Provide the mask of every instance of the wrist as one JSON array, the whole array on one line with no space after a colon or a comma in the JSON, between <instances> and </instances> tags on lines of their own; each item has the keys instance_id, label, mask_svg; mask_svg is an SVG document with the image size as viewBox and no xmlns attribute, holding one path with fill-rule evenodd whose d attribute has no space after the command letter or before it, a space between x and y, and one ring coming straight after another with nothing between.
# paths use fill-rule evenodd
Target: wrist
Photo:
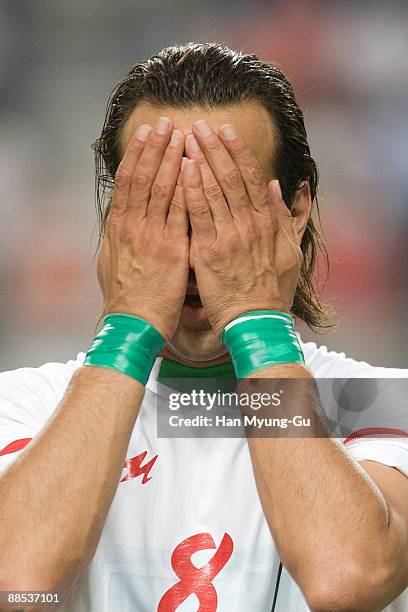
<instances>
[{"instance_id":1,"label":"wrist","mask_svg":"<svg viewBox=\"0 0 408 612\"><path fill-rule=\"evenodd\" d=\"M314 378L312 372L308 369L304 363L293 362L289 363L275 363L271 365L267 365L263 368L255 371L250 374L249 377L256 378L261 378L265 377L266 373L272 374L274 378L281 379L289 379Z\"/></svg>"},{"instance_id":2,"label":"wrist","mask_svg":"<svg viewBox=\"0 0 408 612\"><path fill-rule=\"evenodd\" d=\"M148 323L158 331L159 333L166 341L170 339L172 332L169 325L163 316L163 312L160 312L159 308L155 308L151 303L148 308L140 304L136 305L115 303L110 305L109 304L105 305L99 320L105 320L106 317L117 314L124 315L141 319ZM170 321L170 316L166 318Z\"/></svg>"},{"instance_id":3,"label":"wrist","mask_svg":"<svg viewBox=\"0 0 408 612\"><path fill-rule=\"evenodd\" d=\"M222 334L222 340L230 352L237 378L244 378L254 373L279 364L304 364L303 352L295 330L292 317L288 314L281 311L271 310L258 310L247 312L235 318L226 325Z\"/></svg>"},{"instance_id":4,"label":"wrist","mask_svg":"<svg viewBox=\"0 0 408 612\"><path fill-rule=\"evenodd\" d=\"M131 377L145 385L148 379L155 360L165 341L163 337L156 328L147 321L140 317L126 313L109 313L104 318L102 328L95 337L85 359L84 366L88 365L113 369Z\"/></svg>"},{"instance_id":5,"label":"wrist","mask_svg":"<svg viewBox=\"0 0 408 612\"><path fill-rule=\"evenodd\" d=\"M281 304L277 304L271 307L269 299L262 304L257 299L256 303L252 303L247 299L244 304L231 305L218 314L216 321L212 326L217 335L222 339L224 331L232 322L249 313L260 312L273 312L280 313L291 318L292 318L290 314L291 308Z\"/></svg>"}]
</instances>

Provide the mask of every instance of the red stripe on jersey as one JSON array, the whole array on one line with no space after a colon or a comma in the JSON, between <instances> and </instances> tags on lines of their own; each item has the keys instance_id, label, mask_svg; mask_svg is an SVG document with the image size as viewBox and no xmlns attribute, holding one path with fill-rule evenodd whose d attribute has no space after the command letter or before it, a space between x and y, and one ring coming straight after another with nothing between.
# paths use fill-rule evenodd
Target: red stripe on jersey
<instances>
[{"instance_id":1,"label":"red stripe on jersey","mask_svg":"<svg viewBox=\"0 0 408 612\"><path fill-rule=\"evenodd\" d=\"M356 439L373 436L373 437L377 436L381 438L387 437L388 438L406 438L405 442L408 442L408 433L401 430L390 428L367 428L363 429L359 429L351 434L344 440L344 444L348 444Z\"/></svg>"},{"instance_id":2,"label":"red stripe on jersey","mask_svg":"<svg viewBox=\"0 0 408 612\"><path fill-rule=\"evenodd\" d=\"M24 448L29 442L32 438L22 438L24 439L19 439L12 442L5 447L0 451L0 456L16 452Z\"/></svg>"}]
</instances>

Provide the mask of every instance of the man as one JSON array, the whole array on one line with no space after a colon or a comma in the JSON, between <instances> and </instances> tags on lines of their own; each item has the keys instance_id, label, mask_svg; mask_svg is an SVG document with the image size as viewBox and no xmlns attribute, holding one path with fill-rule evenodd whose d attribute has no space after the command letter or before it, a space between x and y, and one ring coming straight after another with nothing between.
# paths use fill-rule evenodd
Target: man
<instances>
[{"instance_id":1,"label":"man","mask_svg":"<svg viewBox=\"0 0 408 612\"><path fill-rule=\"evenodd\" d=\"M317 237L310 215L317 188L317 171L308 146L302 116L289 83L278 68L214 44L173 46L132 69L113 93L102 133L96 144L98 178L115 184L106 210L99 192L98 205L103 228L97 275L103 292L103 326L87 354L80 353L75 361L2 373L0 381L1 466L0 591L48 591L65 597L64 611L216 611L393 610L389 604L408 586L408 445L403 430L381 438L357 427L346 444L329 435L314 388L315 378L406 379L408 371L375 367L300 341L289 313L316 327L324 325L324 309L313 290L312 277ZM301 437L271 436L179 438L156 436L160 418L161 380L200 377L207 378L234 376L247 388L267 383L276 390L276 380L300 383L301 393L289 385L286 410L301 407L314 423L313 435Z\"/></svg>"}]
</instances>

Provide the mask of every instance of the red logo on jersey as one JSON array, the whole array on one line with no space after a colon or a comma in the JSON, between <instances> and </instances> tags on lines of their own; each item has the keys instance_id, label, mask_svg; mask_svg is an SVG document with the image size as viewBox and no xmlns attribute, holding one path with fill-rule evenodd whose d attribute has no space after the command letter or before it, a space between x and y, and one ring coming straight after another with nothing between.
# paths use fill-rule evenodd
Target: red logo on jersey
<instances>
[{"instance_id":1,"label":"red logo on jersey","mask_svg":"<svg viewBox=\"0 0 408 612\"><path fill-rule=\"evenodd\" d=\"M143 474L142 484L146 484L153 477L147 477L157 459L159 455L156 455L149 461L143 465L141 465L147 454L147 451L145 451L134 457L127 459L124 464L124 468L128 468L128 474L123 477L119 482L123 482L134 478L139 476Z\"/></svg>"},{"instance_id":2,"label":"red logo on jersey","mask_svg":"<svg viewBox=\"0 0 408 612\"><path fill-rule=\"evenodd\" d=\"M146 484L152 477L148 475L159 455L156 455L149 461L143 465L141 465L147 454L147 450L136 456L126 460L123 467L128 469L128 473L119 481L122 482L132 479L141 475L143 475L142 484ZM24 438L13 441L0 451L0 456L16 452L23 449L28 444L32 438Z\"/></svg>"},{"instance_id":3,"label":"red logo on jersey","mask_svg":"<svg viewBox=\"0 0 408 612\"><path fill-rule=\"evenodd\" d=\"M162 597L158 605L157 612L172 612L187 599L189 595L194 593L198 598L200 605L198 612L217 612L217 594L212 582L214 578L223 568L231 557L233 549L233 542L230 536L225 533L219 547L217 548L212 537L209 533L200 533L187 538L175 547L171 557L171 564L174 571L180 580L171 587ZM208 563L198 569L192 562L191 557L195 552L207 549L217 549Z\"/></svg>"}]
</instances>

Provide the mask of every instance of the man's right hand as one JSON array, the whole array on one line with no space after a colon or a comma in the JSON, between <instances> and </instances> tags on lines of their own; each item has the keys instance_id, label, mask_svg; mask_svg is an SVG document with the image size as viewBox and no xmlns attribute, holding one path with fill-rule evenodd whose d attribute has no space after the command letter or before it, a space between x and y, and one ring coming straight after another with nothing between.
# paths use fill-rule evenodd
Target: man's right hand
<instances>
[{"instance_id":1,"label":"man's right hand","mask_svg":"<svg viewBox=\"0 0 408 612\"><path fill-rule=\"evenodd\" d=\"M163 116L153 130L148 124L141 125L129 143L116 173L112 201L98 260L98 278L104 298L103 316L116 311L140 316L154 326L166 340L171 339L177 327L186 291L188 275L189 244L188 231L188 218L183 198L182 186L178 180L184 148L184 135L180 130L174 129L171 121Z\"/></svg>"}]
</instances>

